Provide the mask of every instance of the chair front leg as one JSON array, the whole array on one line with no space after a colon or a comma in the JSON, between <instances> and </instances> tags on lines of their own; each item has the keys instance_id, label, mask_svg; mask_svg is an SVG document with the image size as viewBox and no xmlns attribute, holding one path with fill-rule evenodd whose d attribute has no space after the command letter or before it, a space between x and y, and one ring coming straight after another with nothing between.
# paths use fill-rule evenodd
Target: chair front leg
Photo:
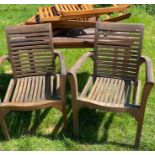
<instances>
[{"instance_id":1,"label":"chair front leg","mask_svg":"<svg viewBox=\"0 0 155 155\"><path fill-rule=\"evenodd\" d=\"M5 119L6 115L3 111L0 110L0 125L1 125L4 136L5 140L10 140L9 132L7 127Z\"/></svg>"},{"instance_id":2,"label":"chair front leg","mask_svg":"<svg viewBox=\"0 0 155 155\"><path fill-rule=\"evenodd\" d=\"M79 120L78 111L79 111L77 99L78 93L78 86L76 74L72 73L69 73L68 76L71 88L72 100L73 117L73 128L74 136L77 137L78 137L79 125Z\"/></svg>"},{"instance_id":3,"label":"chair front leg","mask_svg":"<svg viewBox=\"0 0 155 155\"><path fill-rule=\"evenodd\" d=\"M73 115L73 124L74 134L77 138L78 137L79 123L79 121L78 112L80 108L77 100L78 94L78 86L77 75L76 75L79 70L84 62L90 57L93 58L94 54L93 52L88 52L84 54L75 64L68 72L68 76L70 84L71 89L72 99Z\"/></svg>"},{"instance_id":4,"label":"chair front leg","mask_svg":"<svg viewBox=\"0 0 155 155\"><path fill-rule=\"evenodd\" d=\"M140 107L140 112L139 117L137 121L137 130L135 143L135 147L137 148L139 147L141 135L144 118L144 116L147 100L149 95L153 86L154 85L147 84L147 82L144 86L142 94L141 102Z\"/></svg>"},{"instance_id":5,"label":"chair front leg","mask_svg":"<svg viewBox=\"0 0 155 155\"><path fill-rule=\"evenodd\" d=\"M142 130L144 117L143 115L137 122L137 128L136 135L135 144L135 148L138 149L140 142Z\"/></svg>"},{"instance_id":6,"label":"chair front leg","mask_svg":"<svg viewBox=\"0 0 155 155\"><path fill-rule=\"evenodd\" d=\"M60 78L60 90L62 105L62 111L64 124L64 128L63 126L64 130L65 130L67 126L67 118L66 103L66 75L61 75Z\"/></svg>"}]
</instances>

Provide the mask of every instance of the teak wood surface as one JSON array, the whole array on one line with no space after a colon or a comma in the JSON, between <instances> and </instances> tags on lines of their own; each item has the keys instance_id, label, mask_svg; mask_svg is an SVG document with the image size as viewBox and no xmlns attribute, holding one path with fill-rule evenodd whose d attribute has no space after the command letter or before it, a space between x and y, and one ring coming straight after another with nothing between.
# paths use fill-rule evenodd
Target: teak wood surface
<instances>
[{"instance_id":1,"label":"teak wood surface","mask_svg":"<svg viewBox=\"0 0 155 155\"><path fill-rule=\"evenodd\" d=\"M106 16L103 20L103 21L112 22L116 22L121 21L130 17L131 15L131 13L126 13L126 11L130 5L124 4L125 5L119 4L121 5L115 5L111 7L99 8L93 8L93 5L87 4L55 4L55 6L47 7L40 7L38 12L33 16L28 19L24 24L28 25L35 24L51 22L53 27L53 29L60 28L64 29L69 28L84 28L95 27L96 21L98 20L99 16L100 15L104 14ZM117 13L116 16L114 16L112 15L116 13Z\"/></svg>"},{"instance_id":2,"label":"teak wood surface","mask_svg":"<svg viewBox=\"0 0 155 155\"><path fill-rule=\"evenodd\" d=\"M7 113L11 111L29 111L36 110L53 107L59 110L63 114L64 122L64 129L66 126L66 106L65 99L66 97L65 92L66 70L63 57L60 52L54 51L53 43L52 38L52 29L51 24L39 24L35 25L24 26L26 25L18 26L13 26L6 28L6 34L8 46L9 51L8 56L4 56L0 58L0 64L7 60L11 63L14 78L10 80L6 94L3 101L0 104L0 123L6 140L9 140L10 138L6 123L5 121ZM59 58L60 68L61 66L60 73L56 72L55 60L57 57Z\"/></svg>"},{"instance_id":3,"label":"teak wood surface","mask_svg":"<svg viewBox=\"0 0 155 155\"><path fill-rule=\"evenodd\" d=\"M142 44L144 27L140 24L125 24L117 23L97 22L95 36L94 51L85 53L75 64L68 72L68 76L70 83L72 95L73 117L73 123L74 133L77 137L79 133L79 122L78 118L80 108L85 107L100 109L105 111L118 112L128 112L134 117L137 122L137 129L135 143L135 147L139 146L142 129L143 122L144 118L145 109L148 97L154 84L153 70L153 66L150 59L147 57L141 56ZM93 71L81 93L78 90L78 85L77 74L82 64L90 57L93 62ZM142 94L140 97L140 81L138 80L139 70L142 63L145 63L146 69L146 80L144 86L142 90Z\"/></svg>"},{"instance_id":4,"label":"teak wood surface","mask_svg":"<svg viewBox=\"0 0 155 155\"><path fill-rule=\"evenodd\" d=\"M62 5L58 5L50 7L40 7L39 10L40 21L43 22L61 21L62 20L80 19L85 20L87 21L88 19L86 18L94 17L98 17L99 15L106 14L111 15L109 14L123 12L127 10L130 5L118 5L110 7L100 8L94 8L90 5L80 4L73 4L75 5L69 4L60 4Z\"/></svg>"}]
</instances>

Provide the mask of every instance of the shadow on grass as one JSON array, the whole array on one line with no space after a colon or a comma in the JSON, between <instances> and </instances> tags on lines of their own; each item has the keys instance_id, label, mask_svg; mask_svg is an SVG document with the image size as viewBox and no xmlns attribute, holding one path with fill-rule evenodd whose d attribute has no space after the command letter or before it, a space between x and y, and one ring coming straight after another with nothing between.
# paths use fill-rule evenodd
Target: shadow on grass
<instances>
[{"instance_id":1,"label":"shadow on grass","mask_svg":"<svg viewBox=\"0 0 155 155\"><path fill-rule=\"evenodd\" d=\"M9 82L12 77L12 75L10 74L4 74L1 70L2 73L0 75L0 94L1 102L3 100L8 86Z\"/></svg>"},{"instance_id":2,"label":"shadow on grass","mask_svg":"<svg viewBox=\"0 0 155 155\"><path fill-rule=\"evenodd\" d=\"M86 144L84 143L91 144L103 144L107 142L108 136L108 132L111 124L115 115L115 113L110 113L110 114L107 120L107 118L106 113L92 109L84 108L80 109L79 114L79 137L77 140L73 135L73 128L71 104L70 89L68 82L67 83L67 107L68 115L67 124L67 128L65 131L61 129L63 123L62 118L59 121L56 125L51 134L49 134L45 136L40 134L40 135L37 136L43 136L52 140L57 139L63 140L64 138L65 137L71 139L72 141L76 141L82 144ZM89 74L84 72L79 74L78 73L79 91L80 92L81 92L88 79L89 75ZM103 134L99 141L99 139L98 135L99 129L104 118L105 119L108 121L105 121L103 128Z\"/></svg>"}]
</instances>

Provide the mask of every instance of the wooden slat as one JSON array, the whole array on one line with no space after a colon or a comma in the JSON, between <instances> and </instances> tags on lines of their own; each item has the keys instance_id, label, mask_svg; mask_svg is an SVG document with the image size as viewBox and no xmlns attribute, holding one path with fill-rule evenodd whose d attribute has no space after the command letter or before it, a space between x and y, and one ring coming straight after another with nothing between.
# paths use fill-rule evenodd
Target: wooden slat
<instances>
[{"instance_id":1,"label":"wooden slat","mask_svg":"<svg viewBox=\"0 0 155 155\"><path fill-rule=\"evenodd\" d=\"M140 102L139 98L140 100L141 86L141 82L139 79L136 83L135 85L134 83L133 96L132 103L136 105L139 105Z\"/></svg>"},{"instance_id":2,"label":"wooden slat","mask_svg":"<svg viewBox=\"0 0 155 155\"><path fill-rule=\"evenodd\" d=\"M102 69L105 68L110 70L111 69L115 70L113 69L118 70L116 69L121 70L125 69L124 68L124 65L119 65L118 63L118 66L114 66L117 64L113 63L113 65L111 64L105 65L107 64L102 63L104 64L97 64L97 67ZM136 68L130 68L129 66L127 67L128 71L135 72L137 71ZM115 67L115 68L114 69L114 67Z\"/></svg>"},{"instance_id":3,"label":"wooden slat","mask_svg":"<svg viewBox=\"0 0 155 155\"><path fill-rule=\"evenodd\" d=\"M89 89L91 84L92 84L93 80L93 77L89 77L89 78L83 90L80 95L80 97L82 97L86 96L87 93Z\"/></svg>"},{"instance_id":4,"label":"wooden slat","mask_svg":"<svg viewBox=\"0 0 155 155\"><path fill-rule=\"evenodd\" d=\"M49 24L43 24L39 25L28 25L24 26L26 25L11 26L7 27L6 30L7 34L10 34L8 35L13 34L20 34L33 33L48 32L49 30Z\"/></svg>"},{"instance_id":5,"label":"wooden slat","mask_svg":"<svg viewBox=\"0 0 155 155\"><path fill-rule=\"evenodd\" d=\"M24 102L25 100L26 91L28 86L28 78L24 78L23 80L24 82L21 93L19 102Z\"/></svg>"},{"instance_id":6,"label":"wooden slat","mask_svg":"<svg viewBox=\"0 0 155 155\"><path fill-rule=\"evenodd\" d=\"M107 95L106 89L108 91L109 84L111 79L109 78L108 77L104 86L104 91L102 91L102 96L101 94L100 102L104 102L106 105L105 99L106 101L106 93Z\"/></svg>"},{"instance_id":7,"label":"wooden slat","mask_svg":"<svg viewBox=\"0 0 155 155\"><path fill-rule=\"evenodd\" d=\"M28 57L28 53L32 53L31 51L25 53L24 50L23 52L19 54L17 51L17 53L13 53L12 56L14 59L18 59L19 57L20 54L23 58L27 58ZM44 52L46 51L42 52L33 52L33 55L35 57L41 57L48 58L49 56L49 52ZM30 58L30 55L29 56Z\"/></svg>"},{"instance_id":8,"label":"wooden slat","mask_svg":"<svg viewBox=\"0 0 155 155\"><path fill-rule=\"evenodd\" d=\"M97 56L104 57L104 56L111 57L115 55L113 54L118 54L116 55L120 57L118 58L123 57L125 57L126 52L128 55L129 53L129 58L135 59L133 58L137 59L138 57L138 53L134 52L129 52L125 50L123 51L119 50L121 51L117 50L117 52L115 51L110 50L106 49L104 50L99 50L97 54Z\"/></svg>"},{"instance_id":9,"label":"wooden slat","mask_svg":"<svg viewBox=\"0 0 155 155\"><path fill-rule=\"evenodd\" d=\"M41 98L44 99L45 99L45 76L43 76L42 87Z\"/></svg>"},{"instance_id":10,"label":"wooden slat","mask_svg":"<svg viewBox=\"0 0 155 155\"><path fill-rule=\"evenodd\" d=\"M127 93L125 89L125 82L122 82L119 90L119 94L117 99L116 104L121 104L125 102L125 96L126 98L125 93Z\"/></svg>"},{"instance_id":11,"label":"wooden slat","mask_svg":"<svg viewBox=\"0 0 155 155\"><path fill-rule=\"evenodd\" d=\"M39 72L42 72L42 73L48 73L48 72L52 72L55 69L52 67L49 66L48 69L49 71L48 72L46 71L46 72L42 69L40 67L44 67L44 65L41 66L37 66L34 68L34 70L31 70L29 69L29 66L27 67L26 66L18 67L15 71L17 74L28 74L28 73L34 73L35 74L34 72L36 72L37 73L38 72L39 73ZM39 68L38 67L39 67ZM22 70L22 71L21 71Z\"/></svg>"},{"instance_id":12,"label":"wooden slat","mask_svg":"<svg viewBox=\"0 0 155 155\"><path fill-rule=\"evenodd\" d=\"M36 73L32 73L28 72L24 73L18 75L17 78L27 77L30 76L30 77L33 76L40 76L40 74L45 75L46 75L48 74L44 72L39 71L41 72L39 72L38 70L38 74L36 71ZM48 73L50 75L51 72Z\"/></svg>"},{"instance_id":13,"label":"wooden slat","mask_svg":"<svg viewBox=\"0 0 155 155\"><path fill-rule=\"evenodd\" d=\"M23 56L23 59L19 60L20 59L14 59L14 61L13 61L15 64L15 66L19 66L24 65L22 66L29 64L30 65L34 64L34 65L38 63L41 63L39 64L44 63L47 63L48 65L51 64L52 66L51 62L51 58L43 57L39 59L38 58L26 60L25 58L25 61ZM39 66L41 65L37 65Z\"/></svg>"},{"instance_id":14,"label":"wooden slat","mask_svg":"<svg viewBox=\"0 0 155 155\"><path fill-rule=\"evenodd\" d=\"M135 77L135 76L123 74L115 74L115 78L117 78L128 80L134 81ZM98 76L103 77L109 77L109 78L114 76L114 74L112 73L110 73L98 72ZM120 78L120 77L121 77L122 78Z\"/></svg>"},{"instance_id":15,"label":"wooden slat","mask_svg":"<svg viewBox=\"0 0 155 155\"><path fill-rule=\"evenodd\" d=\"M136 94L135 104L139 105L140 101L139 102L140 97L141 87L141 81L138 81L137 93Z\"/></svg>"},{"instance_id":16,"label":"wooden slat","mask_svg":"<svg viewBox=\"0 0 155 155\"><path fill-rule=\"evenodd\" d=\"M11 79L6 93L5 96L4 101L3 99L3 103L9 102L10 100L10 98L12 94L14 88L15 82L13 79Z\"/></svg>"},{"instance_id":17,"label":"wooden slat","mask_svg":"<svg viewBox=\"0 0 155 155\"><path fill-rule=\"evenodd\" d=\"M27 46L30 45L28 46L32 45L30 46L35 45L41 45L44 44L42 45L47 44L48 46L49 42L49 41L44 40L46 41L37 41L33 42L28 40L29 41L25 40L24 42L15 42L14 44L14 42L10 45L13 47ZM25 42L26 41L28 42Z\"/></svg>"},{"instance_id":18,"label":"wooden slat","mask_svg":"<svg viewBox=\"0 0 155 155\"><path fill-rule=\"evenodd\" d=\"M54 92L53 88L54 84L54 77L52 75L50 79L51 80L50 84L50 88L51 96L52 97Z\"/></svg>"},{"instance_id":19,"label":"wooden slat","mask_svg":"<svg viewBox=\"0 0 155 155\"><path fill-rule=\"evenodd\" d=\"M37 99L38 90L39 86L39 81L40 77L35 77L34 80L35 80L34 85L35 85L34 88L34 93L33 94L32 101L36 101Z\"/></svg>"},{"instance_id":20,"label":"wooden slat","mask_svg":"<svg viewBox=\"0 0 155 155\"><path fill-rule=\"evenodd\" d=\"M127 74L125 75L135 76L135 73L137 72L131 72L124 70L125 71L119 70L114 70L112 69L110 70L106 68L98 68L97 71L100 72L107 72L112 70L113 72L117 72L117 74L121 74L124 75ZM113 73L112 72L112 74L113 74Z\"/></svg>"},{"instance_id":21,"label":"wooden slat","mask_svg":"<svg viewBox=\"0 0 155 155\"><path fill-rule=\"evenodd\" d=\"M31 81L32 83L32 79L33 78L29 77L27 79L27 89L26 89L24 102L28 102L29 101L29 97L31 89L31 83L32 85Z\"/></svg>"},{"instance_id":22,"label":"wooden slat","mask_svg":"<svg viewBox=\"0 0 155 155\"><path fill-rule=\"evenodd\" d=\"M114 104L113 101L115 93L114 89L110 96L108 100L108 102L110 105ZM113 81L113 88L117 91L119 90L116 90L116 88L118 81L118 80L116 79L111 80Z\"/></svg>"},{"instance_id":23,"label":"wooden slat","mask_svg":"<svg viewBox=\"0 0 155 155\"><path fill-rule=\"evenodd\" d=\"M98 82L95 90L90 99L93 100L95 100L98 95L100 91L100 88L102 84L102 80L104 79L100 78Z\"/></svg>"},{"instance_id":24,"label":"wooden slat","mask_svg":"<svg viewBox=\"0 0 155 155\"><path fill-rule=\"evenodd\" d=\"M96 99L96 101L101 101L101 99L102 95L106 92L104 92L106 81L107 83L107 78L104 78L102 84L101 83L101 88L99 93Z\"/></svg>"},{"instance_id":25,"label":"wooden slat","mask_svg":"<svg viewBox=\"0 0 155 155\"><path fill-rule=\"evenodd\" d=\"M48 40L49 43L50 41L48 36L44 36L46 37L32 37L24 38L26 37L21 38L23 37L19 38L21 37L12 39L10 38L11 39L7 42L11 43L15 44L13 43L25 42L26 45L26 42L31 42L42 41L42 43L46 41L44 40ZM38 31L38 33L39 33L39 32Z\"/></svg>"},{"instance_id":26,"label":"wooden slat","mask_svg":"<svg viewBox=\"0 0 155 155\"><path fill-rule=\"evenodd\" d=\"M119 80L118 81L117 85L115 89L117 88L117 90L114 95L113 100L113 102L115 105L118 98L118 96L120 92L119 93L121 85L123 81Z\"/></svg>"},{"instance_id":27,"label":"wooden slat","mask_svg":"<svg viewBox=\"0 0 155 155\"><path fill-rule=\"evenodd\" d=\"M21 80L19 79L18 78L15 90L13 95L12 102L16 102L16 98L18 94L19 89Z\"/></svg>"},{"instance_id":28,"label":"wooden slat","mask_svg":"<svg viewBox=\"0 0 155 155\"><path fill-rule=\"evenodd\" d=\"M54 16L53 12L52 11L51 7L49 7L47 8L49 15L50 16Z\"/></svg>"},{"instance_id":29,"label":"wooden slat","mask_svg":"<svg viewBox=\"0 0 155 155\"><path fill-rule=\"evenodd\" d=\"M55 87L56 91L56 93L59 97L60 95L60 74L56 74L56 76L54 80L56 83L52 83L54 84L53 87Z\"/></svg>"},{"instance_id":30,"label":"wooden slat","mask_svg":"<svg viewBox=\"0 0 155 155\"><path fill-rule=\"evenodd\" d=\"M42 86L43 80L43 76L42 76L40 77L39 78L38 87L38 91L36 97L37 102L39 100L44 98L41 98Z\"/></svg>"},{"instance_id":31,"label":"wooden slat","mask_svg":"<svg viewBox=\"0 0 155 155\"><path fill-rule=\"evenodd\" d=\"M98 61L97 65L100 67L101 66L106 66L107 64L107 68L109 66L115 66L116 65L122 67L125 65L120 62L104 62L103 64L103 61ZM127 68L137 68L137 65L135 64L128 64Z\"/></svg>"},{"instance_id":32,"label":"wooden slat","mask_svg":"<svg viewBox=\"0 0 155 155\"><path fill-rule=\"evenodd\" d=\"M107 86L107 90L108 90L105 95L105 100L104 101L107 105L110 97L110 95L111 97L113 93L110 93L113 91L110 89L113 89L113 84L115 80L116 79L111 79L110 78L109 83Z\"/></svg>"},{"instance_id":33,"label":"wooden slat","mask_svg":"<svg viewBox=\"0 0 155 155\"><path fill-rule=\"evenodd\" d=\"M20 85L18 89L18 92L16 97L15 102L20 102L21 94L23 90L24 82L25 79L20 79ZM19 80L19 79L18 78L18 80Z\"/></svg>"},{"instance_id":34,"label":"wooden slat","mask_svg":"<svg viewBox=\"0 0 155 155\"><path fill-rule=\"evenodd\" d=\"M71 4L73 10L76 10L76 8L74 4Z\"/></svg>"},{"instance_id":35,"label":"wooden slat","mask_svg":"<svg viewBox=\"0 0 155 155\"><path fill-rule=\"evenodd\" d=\"M122 32L122 34L125 32L129 32L134 34L139 33L143 30L144 26L141 24L128 24L114 23L107 23L105 22L104 24L100 23L98 23L98 30L101 31L101 30L104 31L120 32Z\"/></svg>"},{"instance_id":36,"label":"wooden slat","mask_svg":"<svg viewBox=\"0 0 155 155\"><path fill-rule=\"evenodd\" d=\"M54 16L53 7L49 8L50 7L40 7L39 10L40 21L42 22L46 21L50 19L52 21L56 21L60 20L61 16ZM50 13L49 15L49 10L51 10ZM57 14L56 12L55 14Z\"/></svg>"},{"instance_id":37,"label":"wooden slat","mask_svg":"<svg viewBox=\"0 0 155 155\"><path fill-rule=\"evenodd\" d=\"M31 77L31 81L30 92L28 99L29 103L30 102L32 101L35 89L35 80L37 80L33 77Z\"/></svg>"},{"instance_id":38,"label":"wooden slat","mask_svg":"<svg viewBox=\"0 0 155 155\"><path fill-rule=\"evenodd\" d=\"M97 78L91 92L90 93L88 97L89 98L90 98L94 95L93 94L95 91L99 81L99 78Z\"/></svg>"},{"instance_id":39,"label":"wooden slat","mask_svg":"<svg viewBox=\"0 0 155 155\"><path fill-rule=\"evenodd\" d=\"M33 50L38 49L44 49L45 50L50 49L50 45L32 45L34 46L30 46L16 47L12 47L13 52L14 51L21 50L28 50L28 49L32 50L33 48Z\"/></svg>"},{"instance_id":40,"label":"wooden slat","mask_svg":"<svg viewBox=\"0 0 155 155\"><path fill-rule=\"evenodd\" d=\"M106 61L107 62L114 62L115 58L114 60L114 57L110 58L98 57L97 56L96 60L102 62ZM137 61L135 60L131 60L127 63L136 64L137 64ZM117 62L118 61L122 63L125 63L127 61L117 58Z\"/></svg>"}]
</instances>

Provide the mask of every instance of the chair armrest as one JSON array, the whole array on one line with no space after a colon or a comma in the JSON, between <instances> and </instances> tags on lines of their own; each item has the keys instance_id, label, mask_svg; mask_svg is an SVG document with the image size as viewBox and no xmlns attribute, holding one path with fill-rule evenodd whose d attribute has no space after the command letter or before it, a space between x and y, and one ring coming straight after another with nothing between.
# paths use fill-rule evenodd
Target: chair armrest
<instances>
[{"instance_id":1,"label":"chair armrest","mask_svg":"<svg viewBox=\"0 0 155 155\"><path fill-rule=\"evenodd\" d=\"M72 94L73 100L76 100L78 95L78 86L77 75L76 75L81 66L86 60L87 58L92 57L93 57L94 53L90 52L88 52L84 54L75 64L68 72L68 76L71 88L72 92L71 90Z\"/></svg>"},{"instance_id":2,"label":"chair armrest","mask_svg":"<svg viewBox=\"0 0 155 155\"><path fill-rule=\"evenodd\" d=\"M140 109L141 109L142 113L144 113L147 101L147 100L154 85L153 69L153 66L150 58L146 56L141 56L140 59L140 65L144 63L145 63L146 71L146 79L142 92Z\"/></svg>"},{"instance_id":3,"label":"chair armrest","mask_svg":"<svg viewBox=\"0 0 155 155\"><path fill-rule=\"evenodd\" d=\"M140 58L141 64L145 63L146 73L146 84L149 85L154 85L154 80L153 71L153 67L152 62L150 58L146 56L141 56Z\"/></svg>"},{"instance_id":4,"label":"chair armrest","mask_svg":"<svg viewBox=\"0 0 155 155\"><path fill-rule=\"evenodd\" d=\"M55 58L58 57L60 62L61 71L61 75L66 75L67 73L67 72L65 64L63 55L59 52L57 51L55 51L54 54Z\"/></svg>"},{"instance_id":5,"label":"chair armrest","mask_svg":"<svg viewBox=\"0 0 155 155\"><path fill-rule=\"evenodd\" d=\"M86 60L88 57L91 57L95 54L91 52L88 52L84 54L74 65L68 72L69 74L73 74L77 73L81 66Z\"/></svg>"},{"instance_id":6,"label":"chair armrest","mask_svg":"<svg viewBox=\"0 0 155 155\"><path fill-rule=\"evenodd\" d=\"M61 71L60 75L60 79L58 80L60 80L60 84L58 90L59 88L60 93L59 91L63 105L63 108L65 108L66 94L64 93L66 90L66 80L67 70L65 64L63 55L59 52L58 51L54 51L54 54L55 60L57 56L59 59L61 69L60 73Z\"/></svg>"},{"instance_id":7,"label":"chair armrest","mask_svg":"<svg viewBox=\"0 0 155 155\"><path fill-rule=\"evenodd\" d=\"M9 55L3 55L5 56L1 56L0 59L0 66L5 60L9 60ZM1 104L1 100L0 98L0 102Z\"/></svg>"},{"instance_id":8,"label":"chair armrest","mask_svg":"<svg viewBox=\"0 0 155 155\"><path fill-rule=\"evenodd\" d=\"M9 60L10 56L9 58L9 55L3 55L5 56L1 56L0 59L0 64L2 64L5 60Z\"/></svg>"}]
</instances>

